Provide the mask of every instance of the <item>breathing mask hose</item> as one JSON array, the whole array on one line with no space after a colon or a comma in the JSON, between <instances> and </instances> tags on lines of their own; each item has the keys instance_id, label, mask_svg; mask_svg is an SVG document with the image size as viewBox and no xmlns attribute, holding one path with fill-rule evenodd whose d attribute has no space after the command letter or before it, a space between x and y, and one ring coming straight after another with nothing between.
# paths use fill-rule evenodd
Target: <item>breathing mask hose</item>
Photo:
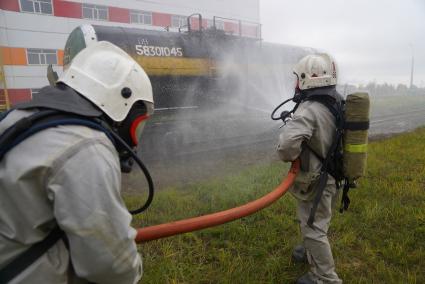
<instances>
[{"instance_id":1,"label":"breathing mask hose","mask_svg":"<svg viewBox=\"0 0 425 284\"><path fill-rule=\"evenodd\" d=\"M137 155L125 141L117 134L113 131L109 131L112 135L114 139L120 143L128 152L139 166L146 178L148 185L149 190L148 197L144 205L137 209L133 210L129 210L129 211L132 215L136 215L144 211L149 207L153 200L154 194L154 187L152 178L148 170L141 160Z\"/></svg>"},{"instance_id":2,"label":"breathing mask hose","mask_svg":"<svg viewBox=\"0 0 425 284\"><path fill-rule=\"evenodd\" d=\"M294 98L289 98L291 99L288 99L283 102L276 107L271 114L271 119L274 120L282 120L280 119L284 120L284 118L282 118L283 111L279 117L276 117L274 116L277 111L284 105L290 101L294 100L292 99ZM284 114L287 115L288 115L292 112L288 112L286 113Z\"/></svg>"}]
</instances>

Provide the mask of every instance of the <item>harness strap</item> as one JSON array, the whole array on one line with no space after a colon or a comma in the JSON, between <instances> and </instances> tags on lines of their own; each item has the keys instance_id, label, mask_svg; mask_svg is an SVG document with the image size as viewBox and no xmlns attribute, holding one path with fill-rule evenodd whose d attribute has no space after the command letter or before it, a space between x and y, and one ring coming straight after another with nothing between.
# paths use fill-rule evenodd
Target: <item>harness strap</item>
<instances>
[{"instance_id":1,"label":"harness strap","mask_svg":"<svg viewBox=\"0 0 425 284\"><path fill-rule=\"evenodd\" d=\"M315 185L317 192L315 196L308 220L307 224L312 228L315 219L315 215L322 196L327 183L328 177L328 171L329 163L331 159L339 144L339 142L342 137L342 130L343 120L340 113L339 108L339 104L332 105L324 100L314 100L324 105L335 117L336 131L335 137L329 149L325 158L319 159L322 161L322 165L320 174L319 179ZM321 157L314 151L311 152L318 157ZM308 148L312 151L311 147ZM313 100L311 97L309 100Z\"/></svg>"},{"instance_id":2,"label":"harness strap","mask_svg":"<svg viewBox=\"0 0 425 284\"><path fill-rule=\"evenodd\" d=\"M360 130L368 130L370 126L370 125L369 121L355 122L351 121L346 121L344 125L344 128L350 130L355 130L353 131Z\"/></svg>"},{"instance_id":3,"label":"harness strap","mask_svg":"<svg viewBox=\"0 0 425 284\"><path fill-rule=\"evenodd\" d=\"M27 268L33 263L55 244L61 239L63 239L65 244L67 245L66 237L64 232L57 226L50 232L46 238L39 242L33 245L27 250L12 261L0 270L0 283L7 283Z\"/></svg>"},{"instance_id":4,"label":"harness strap","mask_svg":"<svg viewBox=\"0 0 425 284\"><path fill-rule=\"evenodd\" d=\"M342 213L347 210L350 204L350 199L348 195L348 194L350 187L348 180L346 179L344 184L340 207L339 212Z\"/></svg>"},{"instance_id":5,"label":"harness strap","mask_svg":"<svg viewBox=\"0 0 425 284\"><path fill-rule=\"evenodd\" d=\"M328 180L328 174L327 170L330 160L332 156L331 153L333 153L338 145L338 140L341 139L342 132L338 129L337 128L336 138L333 142L330 148L324 161L323 161L320 174L319 179L315 186L317 191L316 195L314 199L312 208L311 209L307 224L313 229L313 225L318 205L319 204Z\"/></svg>"},{"instance_id":6,"label":"harness strap","mask_svg":"<svg viewBox=\"0 0 425 284\"><path fill-rule=\"evenodd\" d=\"M310 213L307 224L311 227L313 228L313 224L315 219L315 215L322 196L327 183L328 177L328 173L325 171L321 171L319 178L315 186L317 188L317 192L314 199L313 205L310 211Z\"/></svg>"},{"instance_id":7,"label":"harness strap","mask_svg":"<svg viewBox=\"0 0 425 284\"><path fill-rule=\"evenodd\" d=\"M104 132L107 137L111 140L114 145L116 144L115 140L107 128L94 120L81 117L81 116L69 114L61 114L56 111L47 110L45 111L41 111L28 117L25 117L19 120L12 126L5 131L0 137L0 161L7 152L30 136L42 130L61 125L80 125Z\"/></svg>"}]
</instances>

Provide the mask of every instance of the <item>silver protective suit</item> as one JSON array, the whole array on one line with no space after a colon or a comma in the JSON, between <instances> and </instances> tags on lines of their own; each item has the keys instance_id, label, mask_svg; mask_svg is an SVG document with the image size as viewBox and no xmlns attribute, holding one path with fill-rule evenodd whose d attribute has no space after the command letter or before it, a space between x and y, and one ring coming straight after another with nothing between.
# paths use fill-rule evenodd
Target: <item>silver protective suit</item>
<instances>
[{"instance_id":1,"label":"silver protective suit","mask_svg":"<svg viewBox=\"0 0 425 284\"><path fill-rule=\"evenodd\" d=\"M335 133L335 119L332 113L322 104L316 101L304 101L299 106L293 116L293 120L289 120L283 128L279 138L279 143L277 148L279 156L283 161L288 162L293 161L299 157L301 161L301 170L293 186L289 191L297 198L297 216L299 220L303 243L307 252L307 256L310 266L310 278L317 283L342 283L335 271L335 266L327 234L332 214L332 205L336 197L336 190L335 181L330 175L315 215L315 220L313 228L307 225L310 212L313 205L313 200L317 190L311 185L318 177L322 165L320 160L316 156L308 147L324 158L333 141Z\"/></svg>"},{"instance_id":2,"label":"silver protective suit","mask_svg":"<svg viewBox=\"0 0 425 284\"><path fill-rule=\"evenodd\" d=\"M142 264L134 239L137 231L130 227L131 216L128 212L120 195L121 181L120 165L117 153L112 143L104 133L82 126L58 126L36 133L28 138L8 152L0 163L0 269L26 250L33 244L43 240L54 226L58 225L64 231L69 242L69 251L61 239L35 262L13 279L11 283L137 283L142 276ZM14 110L0 124L0 134L19 119L30 114L30 111Z\"/></svg>"}]
</instances>

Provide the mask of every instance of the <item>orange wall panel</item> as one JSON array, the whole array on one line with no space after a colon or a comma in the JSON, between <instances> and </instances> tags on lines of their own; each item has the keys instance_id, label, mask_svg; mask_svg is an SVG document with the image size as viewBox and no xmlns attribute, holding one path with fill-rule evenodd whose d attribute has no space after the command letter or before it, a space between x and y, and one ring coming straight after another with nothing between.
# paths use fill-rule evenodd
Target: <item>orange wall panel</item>
<instances>
[{"instance_id":1,"label":"orange wall panel","mask_svg":"<svg viewBox=\"0 0 425 284\"><path fill-rule=\"evenodd\" d=\"M62 50L57 50L58 64L59 65L61 65L62 67L63 63L64 51Z\"/></svg>"},{"instance_id":2,"label":"orange wall panel","mask_svg":"<svg viewBox=\"0 0 425 284\"><path fill-rule=\"evenodd\" d=\"M1 46L1 50L3 58L3 64L6 65L27 65L27 61L26 50L25 48L2 47Z\"/></svg>"}]
</instances>

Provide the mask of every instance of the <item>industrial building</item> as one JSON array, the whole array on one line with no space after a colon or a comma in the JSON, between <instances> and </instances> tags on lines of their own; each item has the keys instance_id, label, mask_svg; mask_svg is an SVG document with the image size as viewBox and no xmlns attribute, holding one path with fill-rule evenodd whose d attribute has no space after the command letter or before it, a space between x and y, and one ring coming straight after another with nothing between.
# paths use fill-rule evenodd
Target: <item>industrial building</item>
<instances>
[{"instance_id":1,"label":"industrial building","mask_svg":"<svg viewBox=\"0 0 425 284\"><path fill-rule=\"evenodd\" d=\"M65 42L70 32L79 25L88 24L129 27L158 30L166 32L187 32L187 17L193 14L198 13L202 15L202 28L207 28L213 26L228 33L246 37L261 38L261 32L259 14L259 0L212 0L208 1L186 0L173 1L169 0L123 0L119 1L103 0L71 0L67 1L57 0L0 0L0 109L5 109L17 103L29 100L42 87L48 84L46 73L47 65L52 64L54 70L61 74L62 68ZM190 19L193 28L199 28L200 24L197 16Z\"/></svg>"}]
</instances>

